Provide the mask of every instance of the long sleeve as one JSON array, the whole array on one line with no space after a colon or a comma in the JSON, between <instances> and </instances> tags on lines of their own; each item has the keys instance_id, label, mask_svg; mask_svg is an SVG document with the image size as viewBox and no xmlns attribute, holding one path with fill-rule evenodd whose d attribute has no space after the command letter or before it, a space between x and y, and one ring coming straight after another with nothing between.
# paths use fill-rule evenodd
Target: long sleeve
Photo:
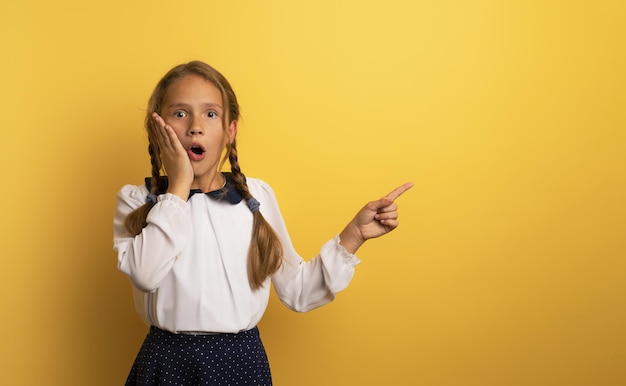
<instances>
[{"instance_id":1,"label":"long sleeve","mask_svg":"<svg viewBox=\"0 0 626 386\"><path fill-rule=\"evenodd\" d=\"M306 261L296 252L293 246L273 192L268 184L260 183L259 185L265 199L261 207L262 212L279 236L284 250L284 259L282 266L272 279L275 290L283 304L294 311L305 312L326 304L333 300L336 294L347 287L353 277L355 266L361 262L355 255L349 253L340 245L338 236L323 245L318 256Z\"/></svg>"},{"instance_id":2,"label":"long sleeve","mask_svg":"<svg viewBox=\"0 0 626 386\"><path fill-rule=\"evenodd\" d=\"M117 207L114 222L114 249L118 254L118 268L130 277L133 284L142 291L151 292L157 289L164 278L172 268L181 251L189 243L191 232L191 223L189 219L189 205L175 195L169 194L160 195L157 202L147 216L147 225L140 234L134 237L128 233L124 227L124 221L128 214L145 203L145 199L148 193L147 188L140 186L125 185L118 194Z\"/></svg>"},{"instance_id":3,"label":"long sleeve","mask_svg":"<svg viewBox=\"0 0 626 386\"><path fill-rule=\"evenodd\" d=\"M360 262L355 256L348 253L339 244L339 237L337 236L323 245L319 255L308 261L298 261L295 255L290 253L286 254L281 270L274 276L273 281L276 291L283 304L294 311L305 312L322 306L334 300L336 294L346 288L354 275L354 266Z\"/></svg>"}]
</instances>

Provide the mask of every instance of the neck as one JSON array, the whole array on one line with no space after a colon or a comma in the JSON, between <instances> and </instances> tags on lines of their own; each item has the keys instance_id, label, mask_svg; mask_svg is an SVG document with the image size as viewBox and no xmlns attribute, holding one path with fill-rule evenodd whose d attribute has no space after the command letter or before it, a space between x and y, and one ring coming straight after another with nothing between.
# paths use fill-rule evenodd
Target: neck
<instances>
[{"instance_id":1,"label":"neck","mask_svg":"<svg viewBox=\"0 0 626 386\"><path fill-rule=\"evenodd\" d=\"M220 189L224 186L225 182L225 178L221 172L217 172L207 175L195 178L190 188L193 189L199 189L203 192L208 192Z\"/></svg>"}]
</instances>

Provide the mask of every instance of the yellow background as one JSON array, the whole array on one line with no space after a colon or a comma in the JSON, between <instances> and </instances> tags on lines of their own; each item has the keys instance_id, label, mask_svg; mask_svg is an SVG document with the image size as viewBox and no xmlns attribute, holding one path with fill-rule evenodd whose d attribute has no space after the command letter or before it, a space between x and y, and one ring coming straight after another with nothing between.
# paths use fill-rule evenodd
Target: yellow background
<instances>
[{"instance_id":1,"label":"yellow background","mask_svg":"<svg viewBox=\"0 0 626 386\"><path fill-rule=\"evenodd\" d=\"M112 221L116 192L124 183L139 183L150 170L142 122L147 98L158 79L173 65L197 58L212 64L228 76L240 98L244 119L238 136L243 172L267 180L275 189L295 245L309 258L365 204L409 179L417 185L399 200L402 226L389 236L369 242L359 253L362 263L351 286L327 307L305 314L291 313L274 298L260 326L277 385L626 385L626 223L626 3L620 0L344 1L48 1L3 1L0 22L2 59L0 63L2 222L0 385L121 385L147 331L134 312L128 280L116 270L116 257L112 250Z\"/></svg>"}]
</instances>

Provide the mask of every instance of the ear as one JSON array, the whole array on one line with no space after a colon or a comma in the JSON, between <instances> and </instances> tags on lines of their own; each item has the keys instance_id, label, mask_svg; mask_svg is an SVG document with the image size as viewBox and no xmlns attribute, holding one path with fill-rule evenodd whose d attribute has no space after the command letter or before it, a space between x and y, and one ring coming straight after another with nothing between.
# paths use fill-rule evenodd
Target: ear
<instances>
[{"instance_id":1,"label":"ear","mask_svg":"<svg viewBox=\"0 0 626 386\"><path fill-rule=\"evenodd\" d=\"M234 120L230 123L228 130L229 143L232 143L235 139L237 131L237 122L238 121Z\"/></svg>"}]
</instances>

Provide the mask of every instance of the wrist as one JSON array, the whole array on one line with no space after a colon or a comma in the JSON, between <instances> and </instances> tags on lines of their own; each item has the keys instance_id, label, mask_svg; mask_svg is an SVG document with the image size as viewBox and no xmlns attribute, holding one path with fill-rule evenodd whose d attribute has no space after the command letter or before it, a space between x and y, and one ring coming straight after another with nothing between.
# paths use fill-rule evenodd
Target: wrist
<instances>
[{"instance_id":1,"label":"wrist","mask_svg":"<svg viewBox=\"0 0 626 386\"><path fill-rule=\"evenodd\" d=\"M188 182L181 178L174 175L172 176L168 176L169 182L167 192L177 196L181 198L182 200L187 201L190 192L191 186L191 181Z\"/></svg>"},{"instance_id":2,"label":"wrist","mask_svg":"<svg viewBox=\"0 0 626 386\"><path fill-rule=\"evenodd\" d=\"M358 230L352 224L348 224L344 229L339 235L339 244L346 249L347 252L354 254L360 247L365 241Z\"/></svg>"},{"instance_id":3,"label":"wrist","mask_svg":"<svg viewBox=\"0 0 626 386\"><path fill-rule=\"evenodd\" d=\"M169 187L167 191L167 193L169 193L177 196L183 200L183 201L187 201L191 190L178 187Z\"/></svg>"}]
</instances>

